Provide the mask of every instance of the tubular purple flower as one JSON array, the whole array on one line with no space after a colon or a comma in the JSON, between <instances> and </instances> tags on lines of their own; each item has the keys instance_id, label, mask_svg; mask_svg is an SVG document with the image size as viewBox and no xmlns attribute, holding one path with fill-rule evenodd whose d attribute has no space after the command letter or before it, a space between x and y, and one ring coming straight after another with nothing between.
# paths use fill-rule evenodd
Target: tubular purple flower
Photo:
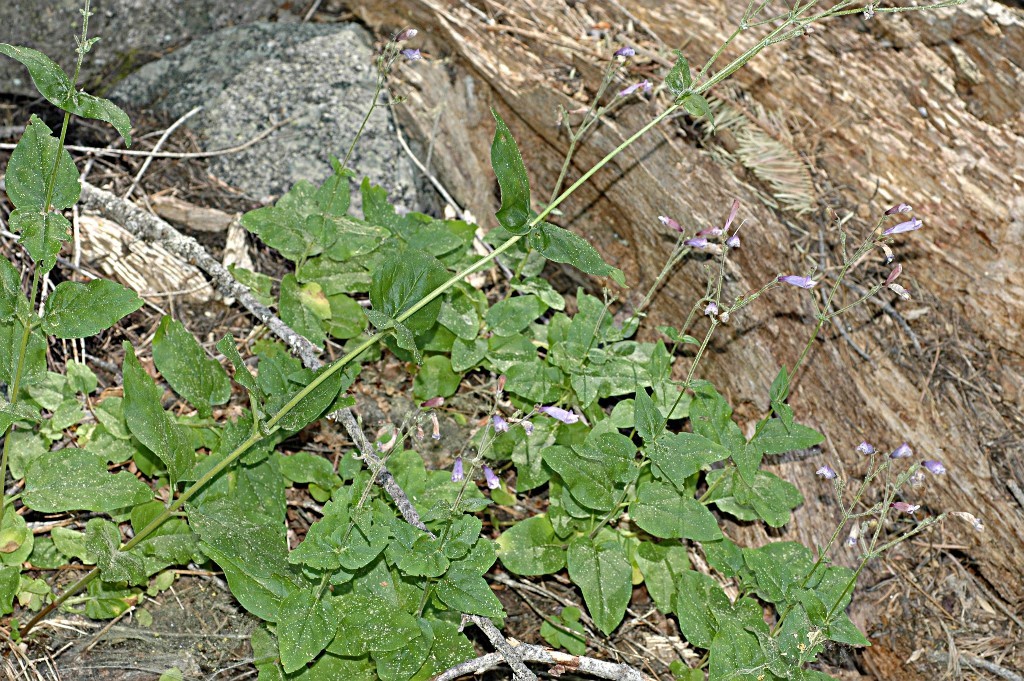
<instances>
[{"instance_id":1,"label":"tubular purple flower","mask_svg":"<svg viewBox=\"0 0 1024 681\"><path fill-rule=\"evenodd\" d=\"M419 49L408 48L401 51L401 54L408 60L412 61L421 60L422 56Z\"/></svg>"},{"instance_id":2,"label":"tubular purple flower","mask_svg":"<svg viewBox=\"0 0 1024 681\"><path fill-rule=\"evenodd\" d=\"M497 489L500 485L500 481L490 467L486 465L483 466L483 471L488 488L492 489Z\"/></svg>"},{"instance_id":3,"label":"tubular purple flower","mask_svg":"<svg viewBox=\"0 0 1024 681\"><path fill-rule=\"evenodd\" d=\"M534 429L534 425L528 420L523 420L521 423L527 436L532 435Z\"/></svg>"},{"instance_id":4,"label":"tubular purple flower","mask_svg":"<svg viewBox=\"0 0 1024 681\"><path fill-rule=\"evenodd\" d=\"M628 46L624 46L615 51L614 56L619 57L631 57L636 55L635 51L632 47Z\"/></svg>"},{"instance_id":5,"label":"tubular purple flower","mask_svg":"<svg viewBox=\"0 0 1024 681\"><path fill-rule=\"evenodd\" d=\"M734 199L728 216L722 231L728 232L728 231L738 212L740 205L739 199Z\"/></svg>"},{"instance_id":6,"label":"tubular purple flower","mask_svg":"<svg viewBox=\"0 0 1024 681\"><path fill-rule=\"evenodd\" d=\"M711 317L713 317L717 315L719 311L718 305L713 301L709 302L704 311L704 315Z\"/></svg>"},{"instance_id":7,"label":"tubular purple flower","mask_svg":"<svg viewBox=\"0 0 1024 681\"><path fill-rule=\"evenodd\" d=\"M705 249L708 245L708 240L706 237L702 237L698 236L684 241L683 244L691 248L699 250Z\"/></svg>"},{"instance_id":8,"label":"tubular purple flower","mask_svg":"<svg viewBox=\"0 0 1024 681\"><path fill-rule=\"evenodd\" d=\"M492 418L493 425L496 432L499 433L507 432L509 429L509 425L505 419L499 414L494 414Z\"/></svg>"},{"instance_id":9,"label":"tubular purple flower","mask_svg":"<svg viewBox=\"0 0 1024 681\"><path fill-rule=\"evenodd\" d=\"M454 463L451 476L451 481L456 483L464 479L464 470L462 457L457 457Z\"/></svg>"},{"instance_id":10,"label":"tubular purple flower","mask_svg":"<svg viewBox=\"0 0 1024 681\"><path fill-rule=\"evenodd\" d=\"M702 230L697 233L698 237L706 236L715 237L721 236L724 232L723 228L715 227L710 227Z\"/></svg>"},{"instance_id":11,"label":"tubular purple flower","mask_svg":"<svg viewBox=\"0 0 1024 681\"><path fill-rule=\"evenodd\" d=\"M889 216L897 214L909 214L913 210L911 206L905 203L899 203L899 204L890 208L885 211L885 215Z\"/></svg>"},{"instance_id":12,"label":"tubular purple flower","mask_svg":"<svg viewBox=\"0 0 1024 681\"><path fill-rule=\"evenodd\" d=\"M394 41L397 43L408 41L414 37L418 34L418 30L414 28L407 28L402 31L395 37Z\"/></svg>"},{"instance_id":13,"label":"tubular purple flower","mask_svg":"<svg viewBox=\"0 0 1024 681\"><path fill-rule=\"evenodd\" d=\"M433 408L438 407L444 404L444 397L435 397L424 401L420 403L420 407L427 408Z\"/></svg>"},{"instance_id":14,"label":"tubular purple flower","mask_svg":"<svg viewBox=\"0 0 1024 681\"><path fill-rule=\"evenodd\" d=\"M618 96L623 97L631 95L638 90L642 92L650 92L652 88L651 83L647 80L643 80L624 89L618 93Z\"/></svg>"},{"instance_id":15,"label":"tubular purple flower","mask_svg":"<svg viewBox=\"0 0 1024 681\"><path fill-rule=\"evenodd\" d=\"M898 224L884 231L882 235L893 235L918 230L923 226L923 222L918 218L915 217L910 220Z\"/></svg>"},{"instance_id":16,"label":"tubular purple flower","mask_svg":"<svg viewBox=\"0 0 1024 681\"><path fill-rule=\"evenodd\" d=\"M555 406L538 406L537 410L565 424L569 425L577 423L579 420L579 416L571 411L568 411Z\"/></svg>"},{"instance_id":17,"label":"tubular purple flower","mask_svg":"<svg viewBox=\"0 0 1024 681\"><path fill-rule=\"evenodd\" d=\"M897 264L890 273L884 283L887 286L893 283L902 273L902 264Z\"/></svg>"},{"instance_id":18,"label":"tubular purple flower","mask_svg":"<svg viewBox=\"0 0 1024 681\"><path fill-rule=\"evenodd\" d=\"M726 245L730 248L734 249L739 248L741 244L739 236L736 234L734 234L726 240Z\"/></svg>"},{"instance_id":19,"label":"tubular purple flower","mask_svg":"<svg viewBox=\"0 0 1024 681\"><path fill-rule=\"evenodd\" d=\"M818 282L810 278L796 275L781 275L776 279L780 282L785 283L805 289L813 288Z\"/></svg>"},{"instance_id":20,"label":"tubular purple flower","mask_svg":"<svg viewBox=\"0 0 1024 681\"><path fill-rule=\"evenodd\" d=\"M683 232L682 228L678 222L672 218L667 216L661 215L663 216L659 216L659 220L665 225L671 229L677 232Z\"/></svg>"},{"instance_id":21,"label":"tubular purple flower","mask_svg":"<svg viewBox=\"0 0 1024 681\"><path fill-rule=\"evenodd\" d=\"M919 508L920 510L920 505L916 505L903 502L892 502L891 507L899 511L911 514L915 513Z\"/></svg>"},{"instance_id":22,"label":"tubular purple flower","mask_svg":"<svg viewBox=\"0 0 1024 681\"><path fill-rule=\"evenodd\" d=\"M825 479L831 480L837 478L838 474L829 466L826 464L817 470L816 474Z\"/></svg>"},{"instance_id":23,"label":"tubular purple flower","mask_svg":"<svg viewBox=\"0 0 1024 681\"><path fill-rule=\"evenodd\" d=\"M913 456L913 451L909 445L905 442L890 454L890 459L895 459L908 458Z\"/></svg>"},{"instance_id":24,"label":"tubular purple flower","mask_svg":"<svg viewBox=\"0 0 1024 681\"><path fill-rule=\"evenodd\" d=\"M942 463L936 460L925 460L921 465L931 473L935 475L941 475L946 473L946 469Z\"/></svg>"},{"instance_id":25,"label":"tubular purple flower","mask_svg":"<svg viewBox=\"0 0 1024 681\"><path fill-rule=\"evenodd\" d=\"M864 441L857 446L856 451L863 454L868 455L875 454L875 447L868 442Z\"/></svg>"},{"instance_id":26,"label":"tubular purple flower","mask_svg":"<svg viewBox=\"0 0 1024 681\"><path fill-rule=\"evenodd\" d=\"M500 374L497 380L496 387L496 394L499 398L503 393L504 389L507 378L505 374Z\"/></svg>"}]
</instances>

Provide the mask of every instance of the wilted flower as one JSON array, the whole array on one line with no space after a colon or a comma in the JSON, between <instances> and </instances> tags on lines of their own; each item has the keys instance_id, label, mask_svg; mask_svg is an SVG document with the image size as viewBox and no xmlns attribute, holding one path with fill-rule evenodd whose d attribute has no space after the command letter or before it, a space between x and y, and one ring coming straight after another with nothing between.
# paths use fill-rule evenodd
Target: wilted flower
<instances>
[{"instance_id":1,"label":"wilted flower","mask_svg":"<svg viewBox=\"0 0 1024 681\"><path fill-rule=\"evenodd\" d=\"M893 250L886 244L882 243L883 244L878 244L882 249L885 254L886 258L886 264L891 263L894 258Z\"/></svg>"},{"instance_id":2,"label":"wilted flower","mask_svg":"<svg viewBox=\"0 0 1024 681\"><path fill-rule=\"evenodd\" d=\"M890 454L890 459L895 459L908 458L912 456L913 452L910 446L905 442Z\"/></svg>"},{"instance_id":3,"label":"wilted flower","mask_svg":"<svg viewBox=\"0 0 1024 681\"><path fill-rule=\"evenodd\" d=\"M432 423L432 439L437 440L441 440L440 427L439 422L436 413L431 412L430 416Z\"/></svg>"},{"instance_id":4,"label":"wilted flower","mask_svg":"<svg viewBox=\"0 0 1024 681\"><path fill-rule=\"evenodd\" d=\"M500 485L500 481L490 467L486 465L483 466L483 471L488 488L493 489L497 489Z\"/></svg>"},{"instance_id":5,"label":"wilted flower","mask_svg":"<svg viewBox=\"0 0 1024 681\"><path fill-rule=\"evenodd\" d=\"M738 235L735 234L731 236L726 240L726 245L730 248L736 249L740 247L740 239Z\"/></svg>"},{"instance_id":6,"label":"wilted flower","mask_svg":"<svg viewBox=\"0 0 1024 681\"><path fill-rule=\"evenodd\" d=\"M705 236L717 237L722 235L725 231L721 228L717 227L708 227L698 232L697 235L698 237Z\"/></svg>"},{"instance_id":7,"label":"wilted flower","mask_svg":"<svg viewBox=\"0 0 1024 681\"><path fill-rule=\"evenodd\" d=\"M501 433L509 431L509 425L505 419L499 414L494 414L492 418L494 428L496 432Z\"/></svg>"},{"instance_id":8,"label":"wilted flower","mask_svg":"<svg viewBox=\"0 0 1024 681\"><path fill-rule=\"evenodd\" d=\"M464 477L464 470L462 457L457 457L454 463L452 472L451 477L451 482L457 482L461 481Z\"/></svg>"},{"instance_id":9,"label":"wilted flower","mask_svg":"<svg viewBox=\"0 0 1024 681\"><path fill-rule=\"evenodd\" d=\"M394 39L396 43L400 42L404 42L413 38L418 34L418 30L414 28L407 28L400 32Z\"/></svg>"},{"instance_id":10,"label":"wilted flower","mask_svg":"<svg viewBox=\"0 0 1024 681\"><path fill-rule=\"evenodd\" d=\"M875 454L875 447L868 442L864 441L857 446L856 451L863 454L868 455Z\"/></svg>"},{"instance_id":11,"label":"wilted flower","mask_svg":"<svg viewBox=\"0 0 1024 681\"><path fill-rule=\"evenodd\" d=\"M500 374L497 380L496 387L496 394L499 398L502 395L507 378L505 374Z\"/></svg>"},{"instance_id":12,"label":"wilted flower","mask_svg":"<svg viewBox=\"0 0 1024 681\"><path fill-rule=\"evenodd\" d=\"M902 286L898 284L893 283L888 285L888 288L900 298L903 300L910 300L911 298L909 291Z\"/></svg>"},{"instance_id":13,"label":"wilted flower","mask_svg":"<svg viewBox=\"0 0 1024 681\"><path fill-rule=\"evenodd\" d=\"M931 473L935 475L946 474L946 469L942 463L936 460L926 460L928 461L923 461L921 465Z\"/></svg>"},{"instance_id":14,"label":"wilted flower","mask_svg":"<svg viewBox=\"0 0 1024 681\"><path fill-rule=\"evenodd\" d=\"M435 408L440 406L444 404L444 397L434 397L420 403L420 407L427 408Z\"/></svg>"},{"instance_id":15,"label":"wilted flower","mask_svg":"<svg viewBox=\"0 0 1024 681\"><path fill-rule=\"evenodd\" d=\"M576 424L579 420L579 416L571 411L566 410L555 406L539 406L537 410L565 424Z\"/></svg>"},{"instance_id":16,"label":"wilted flower","mask_svg":"<svg viewBox=\"0 0 1024 681\"><path fill-rule=\"evenodd\" d=\"M865 20L871 20L875 15L875 10L873 6L869 6L863 11L863 16Z\"/></svg>"},{"instance_id":17,"label":"wilted flower","mask_svg":"<svg viewBox=\"0 0 1024 681\"><path fill-rule=\"evenodd\" d=\"M900 223L884 231L882 235L890 235L903 233L918 230L923 226L923 222L918 218L915 217L908 221Z\"/></svg>"},{"instance_id":18,"label":"wilted flower","mask_svg":"<svg viewBox=\"0 0 1024 681\"><path fill-rule=\"evenodd\" d=\"M924 484L925 480L925 473L921 470L917 470L912 474L908 480L912 488L919 488Z\"/></svg>"},{"instance_id":19,"label":"wilted flower","mask_svg":"<svg viewBox=\"0 0 1024 681\"><path fill-rule=\"evenodd\" d=\"M632 47L628 46L624 46L615 51L614 56L619 57L631 57L636 55L635 51Z\"/></svg>"},{"instance_id":20,"label":"wilted flower","mask_svg":"<svg viewBox=\"0 0 1024 681\"><path fill-rule=\"evenodd\" d=\"M706 237L702 237L698 236L684 241L683 244L688 247L700 250L705 249L708 245L708 240Z\"/></svg>"},{"instance_id":21,"label":"wilted flower","mask_svg":"<svg viewBox=\"0 0 1024 681\"><path fill-rule=\"evenodd\" d=\"M659 220L665 225L671 229L678 232L682 232L682 228L678 222L672 218L667 216L661 215L663 216L659 216Z\"/></svg>"},{"instance_id":22,"label":"wilted flower","mask_svg":"<svg viewBox=\"0 0 1024 681\"><path fill-rule=\"evenodd\" d=\"M828 464L824 465L816 471L816 474L825 479L831 480L839 476Z\"/></svg>"},{"instance_id":23,"label":"wilted flower","mask_svg":"<svg viewBox=\"0 0 1024 681\"><path fill-rule=\"evenodd\" d=\"M712 317L718 314L719 310L718 305L713 301L709 302L704 311L704 314L707 316Z\"/></svg>"},{"instance_id":24,"label":"wilted flower","mask_svg":"<svg viewBox=\"0 0 1024 681\"><path fill-rule=\"evenodd\" d=\"M778 281L805 289L813 288L818 282L810 278L796 275L782 275L777 278Z\"/></svg>"},{"instance_id":25,"label":"wilted flower","mask_svg":"<svg viewBox=\"0 0 1024 681\"><path fill-rule=\"evenodd\" d=\"M738 199L734 199L728 216L725 224L722 231L728 232L729 229L738 212L739 206L740 208L740 203Z\"/></svg>"},{"instance_id":26,"label":"wilted flower","mask_svg":"<svg viewBox=\"0 0 1024 681\"><path fill-rule=\"evenodd\" d=\"M401 51L401 53L407 60L414 61L422 59L422 57L419 49L408 48Z\"/></svg>"},{"instance_id":27,"label":"wilted flower","mask_svg":"<svg viewBox=\"0 0 1024 681\"><path fill-rule=\"evenodd\" d=\"M890 273L884 283L884 285L888 286L898 278L902 273L902 265L898 263Z\"/></svg>"},{"instance_id":28,"label":"wilted flower","mask_svg":"<svg viewBox=\"0 0 1024 681\"><path fill-rule=\"evenodd\" d=\"M917 511L920 507L920 505L916 505L903 502L892 502L891 507L899 511L912 514Z\"/></svg>"},{"instance_id":29,"label":"wilted flower","mask_svg":"<svg viewBox=\"0 0 1024 681\"><path fill-rule=\"evenodd\" d=\"M950 515L963 519L970 523L976 531L983 531L984 529L983 521L972 514L967 512L951 512Z\"/></svg>"},{"instance_id":30,"label":"wilted flower","mask_svg":"<svg viewBox=\"0 0 1024 681\"><path fill-rule=\"evenodd\" d=\"M890 216L896 214L909 214L913 210L911 206L905 203L899 203L899 204L890 208L885 211L885 216Z\"/></svg>"},{"instance_id":31,"label":"wilted flower","mask_svg":"<svg viewBox=\"0 0 1024 681\"><path fill-rule=\"evenodd\" d=\"M528 420L523 420L521 423L527 436L532 435L534 429L534 425Z\"/></svg>"},{"instance_id":32,"label":"wilted flower","mask_svg":"<svg viewBox=\"0 0 1024 681\"><path fill-rule=\"evenodd\" d=\"M730 313L727 309L726 311L722 312L719 318L720 320L723 324L727 324L730 318Z\"/></svg>"},{"instance_id":33,"label":"wilted flower","mask_svg":"<svg viewBox=\"0 0 1024 681\"><path fill-rule=\"evenodd\" d=\"M638 90L642 92L650 92L652 88L651 83L647 80L643 80L624 89L617 94L622 97L631 95Z\"/></svg>"},{"instance_id":34,"label":"wilted flower","mask_svg":"<svg viewBox=\"0 0 1024 681\"><path fill-rule=\"evenodd\" d=\"M845 542L846 546L852 547L856 545L860 536L861 528L859 523L855 523L852 527L850 532Z\"/></svg>"}]
</instances>

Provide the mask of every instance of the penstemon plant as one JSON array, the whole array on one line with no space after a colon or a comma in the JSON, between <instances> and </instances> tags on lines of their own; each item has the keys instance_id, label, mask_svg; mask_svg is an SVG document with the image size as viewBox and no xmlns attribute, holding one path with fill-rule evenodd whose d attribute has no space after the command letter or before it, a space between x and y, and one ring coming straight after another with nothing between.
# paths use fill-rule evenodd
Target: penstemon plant
<instances>
[{"instance_id":1,"label":"penstemon plant","mask_svg":"<svg viewBox=\"0 0 1024 681\"><path fill-rule=\"evenodd\" d=\"M836 218L842 260L832 273L780 274L752 293L729 300L723 284L727 258L740 244L737 201L721 226L688 231L667 215L661 222L679 235L665 268L632 316L618 324L614 300L576 292L576 314L567 314L565 297L540 276L546 261L564 263L624 286L625 278L580 237L547 221L570 195L620 152L680 109L698 118L711 116L705 94L768 46L799 36L810 23L848 14L904 11L844 0L827 6L811 0L770 15L767 2L750 2L736 31L694 75L681 52L663 83L673 102L562 192L575 146L608 109L599 103L617 74L610 68L572 143L554 192L539 213L514 134L498 114L490 155L502 196L487 256L474 251L475 224L398 212L367 178L361 183L362 217L351 215L349 152L324 184L298 183L275 204L245 214L242 225L295 266L279 283L256 271L233 270L292 330L314 344L345 343L345 356L327 365L292 357L286 344L264 338L242 349L258 359L255 375L232 337L216 344L233 376L175 319L164 317L153 340L152 361L169 388L195 412L176 417L131 345L124 343L123 395L92 399L98 379L86 366L69 360L63 374L46 370L48 338L84 338L108 329L143 305L138 295L111 281L60 282L35 313L41 280L53 267L81 189L74 163L63 144L72 114L110 122L130 143L128 117L111 103L75 90L78 70L90 46L87 2L73 77L38 51L0 43L0 52L25 64L41 94L66 114L58 137L33 116L7 167L6 190L15 208L10 221L34 266L27 298L18 268L0 259L0 379L7 387L0 425L6 434L0 470L23 482L22 492L0 505L0 612L12 614L15 599L35 616L11 634L23 637L58 607L108 619L173 583L175 565L216 563L241 606L264 622L251 638L260 679L452 679L484 668L462 628L470 620L485 632L519 679L536 678L523 661L552 662L551 654L508 645L494 626L505 612L484 577L498 559L511 574L535 576L566 572L587 606L548 614L540 633L549 644L581 656L594 636L608 636L622 624L634 585L644 583L658 610L674 616L688 643L706 652L697 668L672 665L677 679L828 679L810 667L827 642L870 645L845 613L865 563L950 514L913 521L920 507L903 500L925 477L946 472L937 460L896 468L914 454L905 443L886 456L862 442L867 472L857 485L825 464L817 475L832 481L842 516L828 543L814 551L793 541L742 549L722 533L721 515L781 528L804 499L792 484L760 468L764 457L816 446L824 436L797 422L786 400L818 335L833 319L884 290L910 296L897 282L901 265L858 300L840 304L841 283L878 250L891 263L893 237L923 227L908 205L894 206L858 239ZM732 419L732 408L698 370L716 330L760 297L789 286L808 291L817 320L794 367L782 367L768 392L769 408L748 439ZM355 404L348 392L364 363L381 357L379 345L416 368L412 391L421 408L404 423L338 460L278 450L294 434ZM644 310L671 269L688 257L706 263L708 283L681 327L658 327L669 343L634 341ZM477 423L448 470L429 470L417 448L440 438L439 413ZM546 510L507 525L495 541L483 536L480 513L534 489L547 501ZM288 545L284 489L304 484L323 512L297 547ZM75 558L96 568L58 595L19 566L55 567ZM93 512L80 531L56 525L37 540L13 505L29 513ZM408 28L386 44L370 117L396 58L420 59L418 50L400 47L416 34ZM490 296L465 280L502 258L514 274ZM450 402L468 375L484 382L491 397L460 413ZM647 678L628 667L575 657L577 669L613 678ZM763 30L756 43L719 70L716 64L737 35ZM232 399L233 383L247 398L231 420L213 418ZM832 563L840 548L862 551L855 571ZM688 552L699 550L719 578L692 567ZM620 98L653 89L646 80L619 91ZM132 462L146 481L106 465ZM721 581L736 585L731 599Z\"/></svg>"}]
</instances>

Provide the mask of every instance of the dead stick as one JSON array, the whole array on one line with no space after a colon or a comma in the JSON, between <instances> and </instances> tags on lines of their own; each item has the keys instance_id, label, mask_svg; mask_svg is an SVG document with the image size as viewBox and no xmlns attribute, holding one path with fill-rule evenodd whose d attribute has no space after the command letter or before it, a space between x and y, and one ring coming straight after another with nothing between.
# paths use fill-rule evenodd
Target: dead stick
<instances>
[{"instance_id":1,"label":"dead stick","mask_svg":"<svg viewBox=\"0 0 1024 681\"><path fill-rule=\"evenodd\" d=\"M557 667L560 673L568 672L581 673L613 681L654 681L651 677L625 664L608 662L588 657L576 656L537 645L521 643L513 648L524 662L542 663ZM504 658L498 653L492 653L457 665L432 678L431 681L453 681L461 677L480 673L499 666Z\"/></svg>"}]
</instances>

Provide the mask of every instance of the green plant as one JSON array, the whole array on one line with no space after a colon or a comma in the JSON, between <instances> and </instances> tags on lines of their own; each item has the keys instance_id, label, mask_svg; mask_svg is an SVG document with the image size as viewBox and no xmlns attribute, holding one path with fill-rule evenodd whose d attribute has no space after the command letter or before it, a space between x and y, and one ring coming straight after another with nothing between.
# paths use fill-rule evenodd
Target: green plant
<instances>
[{"instance_id":1,"label":"green plant","mask_svg":"<svg viewBox=\"0 0 1024 681\"><path fill-rule=\"evenodd\" d=\"M498 558L509 572L529 576L565 571L580 591L593 627L606 636L622 623L634 584L642 580L659 610L675 615L690 645L704 650L710 678L824 678L808 668L827 641L869 644L844 613L863 563L943 517L890 533L890 511L914 512L896 496L919 477L919 465L890 477L904 449L869 463L869 473L846 504L847 484L826 466L818 474L833 479L844 517L830 542L816 553L792 541L742 549L723 536L716 512L781 528L803 499L794 486L760 468L764 456L814 446L823 436L796 421L786 400L817 335L833 318L894 283L898 271L851 304L835 308L841 280L893 234L920 228L916 218L885 230L887 214L847 253L847 230L838 222L844 259L816 306L816 324L796 365L782 368L768 392L769 409L748 439L732 419L732 408L697 370L717 327L765 294L787 283L808 290L824 280L783 274L729 303L722 288L726 259L739 242L731 226L738 203L723 227L680 236L663 275L684 257L710 257L708 286L681 328L660 328L670 343L632 341L661 277L632 318L616 324L612 300L576 291L576 314L565 314L565 298L540 276L547 261L569 264L591 275L626 282L584 239L547 221L560 204L623 149L681 108L697 118L711 115L705 94L767 46L797 36L812 22L874 8L841 1L823 10L812 0L765 19L766 3L751 3L738 30L695 76L681 53L665 80L673 103L538 211L513 133L497 113L491 158L502 196L488 256L473 251L474 224L395 212L382 189L362 181L362 217L350 215L350 170L334 159L334 174L320 186L300 182L275 204L246 214L242 224L295 266L277 285L259 272L234 271L277 308L286 324L315 344L345 342L346 355L325 367L304 366L279 342L264 339L245 349L259 358L255 376L231 337L217 343L248 403L232 421L211 418L233 395L229 375L176 320L164 318L153 342L153 361L166 383L196 414L175 417L129 343L124 345L124 394L82 407L98 383L88 368L69 361L64 375L45 371L46 336L76 338L99 333L142 305L137 295L111 282L62 282L46 300L42 316L33 312L42 274L52 269L69 224L60 213L78 201L78 174L63 145L71 113L112 122L128 141L128 120L113 104L75 91L73 81L40 52L0 44L0 51L25 63L42 95L66 112L59 138L34 116L8 167L7 190L16 209L10 221L35 265L28 299L16 268L0 260L0 378L10 387L0 423L8 431L0 467L26 482L19 502L34 512L86 510L111 516L91 518L81 532L58 527L36 541L20 514L2 513L1 609L12 612L14 598L38 614L19 631L25 636L42 617L61 605L97 618L118 616L146 590L170 587L175 564L216 562L240 604L265 622L251 639L261 678L428 679L475 656L461 628L464 616L501 620L505 612L484 577ZM382 341L395 356L416 365L413 394L427 406L404 427L334 465L309 453L283 454L277 446L324 416L354 404L346 392ZM451 471L428 470L409 435L459 388L467 373L495 380L492 404ZM481 513L495 501L510 502L513 467L517 493L546 488L547 511L511 524L495 541L482 536ZM285 485L304 485L324 509L300 545L289 548L285 524ZM17 567L27 559L40 568L74 558L97 567L58 597ZM579 609L567 608L545 620L544 638L579 655L587 640ZM829 564L829 553L851 521L858 541L874 518L858 571ZM463 281L501 257L516 272L496 301ZM727 45L743 31L772 25L752 48L710 75ZM740 595L732 600L714 578L691 568L686 547L698 545L714 570L737 583ZM377 93L398 53L396 39L385 47ZM673 363L692 348L684 380L673 380ZM105 465L131 461L150 483ZM78 65L89 48L86 5ZM871 502L871 482L883 480L882 498ZM704 337L690 334L706 318ZM490 499L476 482L482 471ZM703 672L677 669L680 679Z\"/></svg>"}]
</instances>

